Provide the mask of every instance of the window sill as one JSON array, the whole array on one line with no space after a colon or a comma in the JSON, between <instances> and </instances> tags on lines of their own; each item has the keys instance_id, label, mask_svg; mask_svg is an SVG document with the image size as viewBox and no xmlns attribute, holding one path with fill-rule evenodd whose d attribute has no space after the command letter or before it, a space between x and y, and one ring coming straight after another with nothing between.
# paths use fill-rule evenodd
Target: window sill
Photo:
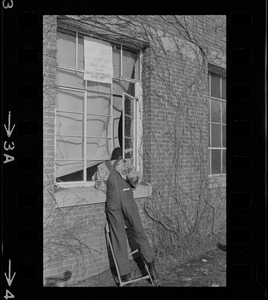
<instances>
[{"instance_id":1,"label":"window sill","mask_svg":"<svg viewBox=\"0 0 268 300\"><path fill-rule=\"evenodd\" d=\"M226 175L209 175L209 188L217 188L222 187L222 188L226 187Z\"/></svg>"},{"instance_id":2,"label":"window sill","mask_svg":"<svg viewBox=\"0 0 268 300\"><path fill-rule=\"evenodd\" d=\"M97 190L93 187L73 187L69 188L60 188L55 191L55 196L57 203L59 207L67 207L74 206L91 204L102 203L106 202L106 194ZM149 197L152 193L152 185L143 182L138 186L134 192L134 199Z\"/></svg>"}]
</instances>

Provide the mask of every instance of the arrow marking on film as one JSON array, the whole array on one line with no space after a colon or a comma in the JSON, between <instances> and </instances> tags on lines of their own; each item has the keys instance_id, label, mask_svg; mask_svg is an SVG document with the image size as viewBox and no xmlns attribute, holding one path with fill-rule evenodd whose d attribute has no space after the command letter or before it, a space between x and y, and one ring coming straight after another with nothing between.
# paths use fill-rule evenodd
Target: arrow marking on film
<instances>
[{"instance_id":1,"label":"arrow marking on film","mask_svg":"<svg viewBox=\"0 0 268 300\"><path fill-rule=\"evenodd\" d=\"M9 110L8 125L8 129L4 123L4 125L6 132L8 136L9 137L10 137L15 126L15 123L13 126L11 130L10 129L10 125L11 113Z\"/></svg>"},{"instance_id":2,"label":"arrow marking on film","mask_svg":"<svg viewBox=\"0 0 268 300\"><path fill-rule=\"evenodd\" d=\"M9 260L9 273L7 278L6 272L5 274L4 272L8 285L11 286L13 280L15 275L16 275L16 272L14 273L12 277L11 276L11 260Z\"/></svg>"}]
</instances>

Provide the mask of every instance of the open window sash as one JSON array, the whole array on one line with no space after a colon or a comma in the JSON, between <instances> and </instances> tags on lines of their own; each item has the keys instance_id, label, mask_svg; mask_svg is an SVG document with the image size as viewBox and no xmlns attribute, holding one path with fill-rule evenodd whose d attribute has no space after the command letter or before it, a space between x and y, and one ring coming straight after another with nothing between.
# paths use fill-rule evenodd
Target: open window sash
<instances>
[{"instance_id":1,"label":"open window sash","mask_svg":"<svg viewBox=\"0 0 268 300\"><path fill-rule=\"evenodd\" d=\"M128 158L133 159L133 163L136 169L137 167L137 105L138 99L124 92L122 95L122 151L123 159Z\"/></svg>"}]
</instances>

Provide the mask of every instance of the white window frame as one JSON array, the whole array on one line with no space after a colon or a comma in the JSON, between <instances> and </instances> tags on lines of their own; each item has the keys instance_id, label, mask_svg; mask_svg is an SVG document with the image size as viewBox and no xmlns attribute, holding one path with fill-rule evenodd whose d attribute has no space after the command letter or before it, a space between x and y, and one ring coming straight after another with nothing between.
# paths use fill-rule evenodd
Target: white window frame
<instances>
[{"instance_id":1,"label":"white window frame","mask_svg":"<svg viewBox=\"0 0 268 300\"><path fill-rule=\"evenodd\" d=\"M227 129L227 124L222 122L222 111L223 103L226 103L226 99L214 97L211 96L211 73L215 74L219 76L220 76L220 95L222 95L222 80L223 76L212 71L209 71L209 122L209 128L210 134L209 136L210 138L208 150L209 150L209 177L213 177L226 176L226 172L224 173L218 173L212 174L212 150L220 150L221 152L221 162L220 160L221 167L221 171L223 166L222 167L223 159L222 157L224 149L226 152L226 145L225 148L222 144L223 140L223 124ZM221 147L212 147L212 124L216 124L221 126ZM220 106L220 123L214 122L211 121L211 100L215 100L220 101L221 105Z\"/></svg>"},{"instance_id":2,"label":"white window frame","mask_svg":"<svg viewBox=\"0 0 268 300\"><path fill-rule=\"evenodd\" d=\"M120 46L120 65L119 76L113 76L113 80L120 80L136 84L135 85L135 97L132 96L126 93L122 93L122 103L125 96L123 95L127 95L132 98L135 102L134 101L135 113L135 123L134 127L135 133L134 140L135 138L135 146L133 150L133 154L134 164L137 170L142 173L142 160L140 156L138 158L138 151L141 147L142 133L142 126L141 122L142 118L141 114L142 108L142 61L142 49L137 53L139 60L139 79L131 79L123 77L122 70L122 66L123 50L124 44L112 42L113 46L114 45ZM83 161L83 181L56 182L56 161L61 161L55 158L54 171L54 185L57 187L69 188L74 187L90 187L95 185L95 181L86 181L86 170L87 168L86 163L87 159L85 154ZM67 32L75 32L76 37L75 54L75 68L67 66L61 65L57 65L57 69L74 71L79 72L84 74L85 70L78 67L78 35L87 36L85 33L80 33L77 31L67 30ZM70 90L78 92L84 92L84 112L83 112L85 121L87 115L97 115L93 114L87 113L87 97L90 93L87 89L87 81L83 80L84 82L84 89L74 88L61 86L57 85L57 90ZM106 95L111 95L111 115L104 115L112 119L113 119L113 82L112 80L111 89L111 93ZM56 147L57 111L55 106L55 121L54 148L54 154L57 151ZM111 137L107 138L111 140L111 152L113 149L113 122L111 122ZM84 122L84 135L80 135L83 139L87 139L87 122ZM84 152L86 155L86 142L84 142ZM124 136L122 133L122 141L124 146ZM124 104L123 106L123 117L124 115ZM124 127L122 123L122 128L124 132ZM111 159L107 156L107 160ZM106 93L101 92L102 95ZM70 110L69 113L73 113Z\"/></svg>"},{"instance_id":3,"label":"white window frame","mask_svg":"<svg viewBox=\"0 0 268 300\"><path fill-rule=\"evenodd\" d=\"M122 149L123 159L125 159L125 152L126 154L125 147L125 137L124 139L125 133L125 117L123 116L127 116L133 119L134 123L133 134L133 150L132 148L133 154L133 160L135 168L137 169L137 119L138 121L137 114L138 98L132 96L124 92L123 94L122 101L122 126ZM126 96L130 98L133 102L134 111L133 115L135 115L133 117L125 113L125 104L124 106Z\"/></svg>"}]
</instances>

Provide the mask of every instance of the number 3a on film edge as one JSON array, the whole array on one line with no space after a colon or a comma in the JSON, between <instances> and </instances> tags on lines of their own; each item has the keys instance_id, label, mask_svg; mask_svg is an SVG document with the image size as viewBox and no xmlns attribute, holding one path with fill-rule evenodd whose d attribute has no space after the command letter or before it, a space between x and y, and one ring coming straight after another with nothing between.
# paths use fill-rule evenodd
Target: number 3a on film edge
<instances>
[{"instance_id":1,"label":"number 3a on film edge","mask_svg":"<svg viewBox=\"0 0 268 300\"><path fill-rule=\"evenodd\" d=\"M11 111L9 111L8 116L8 125L7 127L5 123L4 126L4 127L6 131L8 138L10 138L14 129L16 124L15 123L11 129ZM14 142L13 141L9 142L5 141L4 144L4 150L7 151L14 150L15 146ZM15 157L7 154L4 154L5 157L4 164L8 163L12 161L14 161Z\"/></svg>"}]
</instances>

